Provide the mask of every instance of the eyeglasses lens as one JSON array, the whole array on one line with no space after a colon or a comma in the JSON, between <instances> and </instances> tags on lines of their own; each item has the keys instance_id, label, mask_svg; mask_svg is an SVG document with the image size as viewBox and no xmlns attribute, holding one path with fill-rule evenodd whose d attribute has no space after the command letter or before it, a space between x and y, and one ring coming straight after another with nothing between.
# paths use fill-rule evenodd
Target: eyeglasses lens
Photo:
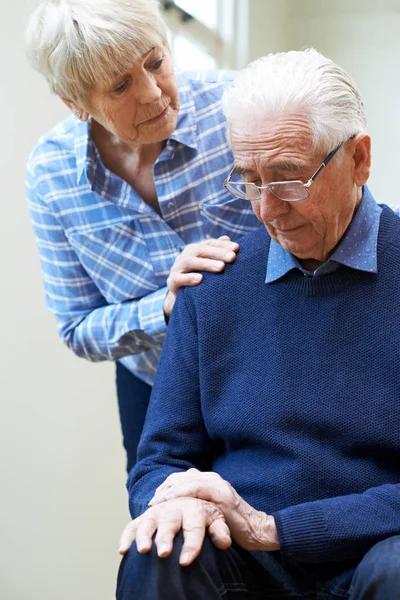
<instances>
[{"instance_id":1,"label":"eyeglasses lens","mask_svg":"<svg viewBox=\"0 0 400 600\"><path fill-rule=\"evenodd\" d=\"M268 189L276 198L286 201L296 201L305 199L309 197L309 192L300 181L290 181L288 182L281 182L269 184ZM239 182L228 182L226 185L227 190L233 195L242 199L253 201L261 199L261 190L256 185L249 183Z\"/></svg>"},{"instance_id":2,"label":"eyeglasses lens","mask_svg":"<svg viewBox=\"0 0 400 600\"><path fill-rule=\"evenodd\" d=\"M301 181L290 181L288 182L276 183L270 184L269 188L270 192L278 198L282 200L289 201L296 201L305 199L309 197L309 193Z\"/></svg>"}]
</instances>

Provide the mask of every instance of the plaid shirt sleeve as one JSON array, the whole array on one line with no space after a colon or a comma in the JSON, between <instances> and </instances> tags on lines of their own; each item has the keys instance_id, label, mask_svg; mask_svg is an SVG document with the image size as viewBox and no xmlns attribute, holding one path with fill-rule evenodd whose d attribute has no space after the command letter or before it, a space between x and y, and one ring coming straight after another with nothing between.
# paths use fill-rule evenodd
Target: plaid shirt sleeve
<instances>
[{"instance_id":1,"label":"plaid shirt sleeve","mask_svg":"<svg viewBox=\"0 0 400 600\"><path fill-rule=\"evenodd\" d=\"M166 326L163 309L164 299L168 290L165 286L140 299L111 304L107 302L85 270L56 218L49 209L40 194L38 187L33 165L29 163L27 174L27 191L29 207L40 256L48 308L55 314L61 339L78 355L93 361L110 360L145 351L155 347L160 348L164 337Z\"/></svg>"}]
</instances>

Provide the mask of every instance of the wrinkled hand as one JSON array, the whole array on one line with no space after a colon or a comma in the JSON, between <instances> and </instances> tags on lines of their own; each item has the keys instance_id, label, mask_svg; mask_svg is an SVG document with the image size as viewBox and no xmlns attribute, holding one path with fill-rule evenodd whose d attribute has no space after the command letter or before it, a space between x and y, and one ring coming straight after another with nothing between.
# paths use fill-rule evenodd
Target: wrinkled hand
<instances>
[{"instance_id":1,"label":"wrinkled hand","mask_svg":"<svg viewBox=\"0 0 400 600\"><path fill-rule=\"evenodd\" d=\"M224 516L232 537L235 542L243 548L249 550L278 550L280 546L274 519L265 513L254 509L237 493L230 483L222 479L217 473L209 472L202 473L196 469L190 469L185 473L173 473L157 488L156 493L148 505L155 507L166 501L178 498L197 498L212 503L220 509Z\"/></svg>"},{"instance_id":2,"label":"wrinkled hand","mask_svg":"<svg viewBox=\"0 0 400 600\"><path fill-rule=\"evenodd\" d=\"M188 244L176 259L171 269L167 282L169 290L164 302L164 312L167 317L170 316L176 297L177 292L181 287L198 285L203 279L202 275L194 271L222 272L225 268L225 264L234 262L239 246L236 242L232 242L228 236L222 236L217 239L210 239L194 244Z\"/></svg>"},{"instance_id":3,"label":"wrinkled hand","mask_svg":"<svg viewBox=\"0 0 400 600\"><path fill-rule=\"evenodd\" d=\"M121 536L119 553L123 555L127 552L134 540L140 553L148 553L152 546L152 539L155 533L155 541L158 556L163 558L171 554L175 535L182 529L184 538L184 542L180 556L179 562L181 566L186 566L192 563L200 553L206 531L216 547L223 550L228 548L231 544L231 537L223 515L220 509L211 503L206 501L190 498L184 498L167 501L150 508L139 517L129 523L125 528Z\"/></svg>"}]
</instances>

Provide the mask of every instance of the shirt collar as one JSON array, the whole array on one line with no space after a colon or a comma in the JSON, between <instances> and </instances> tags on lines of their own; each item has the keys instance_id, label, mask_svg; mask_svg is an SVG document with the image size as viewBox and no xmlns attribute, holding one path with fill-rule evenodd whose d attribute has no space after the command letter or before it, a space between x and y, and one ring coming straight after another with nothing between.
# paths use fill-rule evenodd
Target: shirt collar
<instances>
[{"instance_id":1,"label":"shirt collar","mask_svg":"<svg viewBox=\"0 0 400 600\"><path fill-rule=\"evenodd\" d=\"M83 175L86 174L87 179L89 182L89 171L93 168L95 159L94 152L93 143L90 137L90 120L85 122L76 119L73 127L74 143L76 159L76 173L78 186L82 181Z\"/></svg>"},{"instance_id":2,"label":"shirt collar","mask_svg":"<svg viewBox=\"0 0 400 600\"><path fill-rule=\"evenodd\" d=\"M176 128L167 141L166 158L170 157L172 148L176 143L180 143L193 149L197 149L198 145L197 134L196 109L192 93L191 92L189 81L182 72L176 71L176 80L179 93L180 105ZM81 184L83 175L86 174L87 181L91 184L91 174L94 170L97 162L96 150L90 136L90 119L86 123L76 119L73 128L77 170L77 183ZM163 158L164 152L163 150L159 158Z\"/></svg>"},{"instance_id":3,"label":"shirt collar","mask_svg":"<svg viewBox=\"0 0 400 600\"><path fill-rule=\"evenodd\" d=\"M315 270L313 276L325 275L334 270L341 264L354 269L373 273L377 273L377 242L380 216L382 209L376 203L369 189L365 185L361 203L348 228L343 238L329 259ZM271 240L267 266L266 283L271 283L282 277L292 269L297 268L303 272L308 273L301 265L296 257L282 248L277 242Z\"/></svg>"},{"instance_id":4,"label":"shirt collar","mask_svg":"<svg viewBox=\"0 0 400 600\"><path fill-rule=\"evenodd\" d=\"M198 146L197 134L196 111L192 90L191 90L189 81L182 72L178 71L176 73L176 80L179 92L180 102L180 107L175 131L171 135L169 140L173 140L196 150Z\"/></svg>"}]
</instances>

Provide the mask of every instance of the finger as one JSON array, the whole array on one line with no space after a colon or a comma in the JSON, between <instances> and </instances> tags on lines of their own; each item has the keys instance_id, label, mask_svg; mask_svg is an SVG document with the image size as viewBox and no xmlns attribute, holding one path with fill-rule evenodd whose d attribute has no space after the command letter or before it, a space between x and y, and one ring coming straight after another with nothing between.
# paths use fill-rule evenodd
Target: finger
<instances>
[{"instance_id":1,"label":"finger","mask_svg":"<svg viewBox=\"0 0 400 600\"><path fill-rule=\"evenodd\" d=\"M157 487L154 495L148 504L150 507L165 501L168 496L172 495L175 497L186 496L192 497L198 486L206 486L207 482L204 478L204 474L200 474L200 472L194 469L192 469L182 473L171 474L161 485ZM181 489L183 492L181 495ZM199 473L200 475L200 481L199 478Z\"/></svg>"},{"instance_id":2,"label":"finger","mask_svg":"<svg viewBox=\"0 0 400 600\"><path fill-rule=\"evenodd\" d=\"M208 531L209 536L214 545L219 549L224 550L230 547L232 543L232 540L229 528L224 519L222 518L218 518L209 526Z\"/></svg>"},{"instance_id":3,"label":"finger","mask_svg":"<svg viewBox=\"0 0 400 600\"><path fill-rule=\"evenodd\" d=\"M210 472L202 472L193 467L186 471L173 473L166 478L163 483L157 487L154 495L147 505L152 506L165 500L166 496L171 490L176 489L183 485L184 486L191 484L206 486L206 485L210 479L213 485L216 473ZM218 482L221 480L218 476Z\"/></svg>"},{"instance_id":4,"label":"finger","mask_svg":"<svg viewBox=\"0 0 400 600\"><path fill-rule=\"evenodd\" d=\"M171 270L170 275L173 278L175 274L186 273L190 273L194 271L200 271L217 272L223 270L227 261L229 260L225 260L222 252L220 257L215 254L210 253L210 256L195 256L187 257L187 259L178 264ZM236 256L233 252L234 257Z\"/></svg>"},{"instance_id":5,"label":"finger","mask_svg":"<svg viewBox=\"0 0 400 600\"><path fill-rule=\"evenodd\" d=\"M232 262L236 257L236 253L238 250L238 246L230 242L220 242L217 240L211 244L203 245L199 245L195 253L194 253L189 256L194 256L219 260L223 260L225 262Z\"/></svg>"},{"instance_id":6,"label":"finger","mask_svg":"<svg viewBox=\"0 0 400 600\"><path fill-rule=\"evenodd\" d=\"M199 510L197 513L190 512L189 514L183 513L182 528L184 540L179 560L179 564L182 566L188 566L197 558L200 553L205 536L206 526L205 517Z\"/></svg>"},{"instance_id":7,"label":"finger","mask_svg":"<svg viewBox=\"0 0 400 600\"><path fill-rule=\"evenodd\" d=\"M156 492L164 489L174 483L184 480L193 475L199 476L209 475L214 473L212 472L209 473L205 472L203 473L197 469L192 467L185 471L179 471L171 473L158 487L157 485Z\"/></svg>"},{"instance_id":8,"label":"finger","mask_svg":"<svg viewBox=\"0 0 400 600\"><path fill-rule=\"evenodd\" d=\"M182 517L180 513L176 513L176 517L165 522L160 522L158 527L156 536L154 540L157 548L157 553L160 558L163 558L170 555L172 551L173 547L173 541L176 535L180 531L182 524Z\"/></svg>"},{"instance_id":9,"label":"finger","mask_svg":"<svg viewBox=\"0 0 400 600\"><path fill-rule=\"evenodd\" d=\"M222 248L236 252L239 250L239 244L236 242L232 242L229 237L225 236L221 236L220 238L215 239L215 238L208 240L204 243L197 244L202 247L210 246Z\"/></svg>"},{"instance_id":10,"label":"finger","mask_svg":"<svg viewBox=\"0 0 400 600\"><path fill-rule=\"evenodd\" d=\"M178 498L189 497L204 500L219 505L221 503L230 499L232 493L230 487L220 476L215 473L207 473L193 472L193 475L188 471L183 474L177 474L172 478L168 479L157 489L155 494L149 503L150 507L162 502Z\"/></svg>"},{"instance_id":11,"label":"finger","mask_svg":"<svg viewBox=\"0 0 400 600\"><path fill-rule=\"evenodd\" d=\"M169 276L167 280L167 285L169 289L172 294L176 295L180 288L187 286L192 287L197 285L202 282L203 276L199 273L177 273Z\"/></svg>"},{"instance_id":12,"label":"finger","mask_svg":"<svg viewBox=\"0 0 400 600\"><path fill-rule=\"evenodd\" d=\"M163 492L174 484L178 484L196 474L196 477L201 472L194 468L191 468L186 471L182 471L174 472L167 477L156 489L155 496Z\"/></svg>"},{"instance_id":13,"label":"finger","mask_svg":"<svg viewBox=\"0 0 400 600\"><path fill-rule=\"evenodd\" d=\"M212 495L206 484L195 480L191 481L183 482L176 484L172 484L157 492L149 503L149 506L154 506L168 500L186 497L196 498L208 501L212 500Z\"/></svg>"},{"instance_id":14,"label":"finger","mask_svg":"<svg viewBox=\"0 0 400 600\"><path fill-rule=\"evenodd\" d=\"M213 238L198 243L188 244L176 258L175 263L179 263L182 259L185 260L189 257L194 256L210 256L208 254L216 251L221 252L237 252L239 249L239 244L236 242L232 242L227 236L224 240L223 236L220 238Z\"/></svg>"},{"instance_id":15,"label":"finger","mask_svg":"<svg viewBox=\"0 0 400 600\"><path fill-rule=\"evenodd\" d=\"M212 525L217 519L224 520L224 516L220 509L212 503L207 502L203 502L197 506L195 512L191 510L182 514L182 529L184 538L184 542L179 560L180 566L186 566L190 564L197 558L200 553L204 539L206 529L211 528L214 533ZM221 533L221 529L217 529L217 532Z\"/></svg>"},{"instance_id":16,"label":"finger","mask_svg":"<svg viewBox=\"0 0 400 600\"><path fill-rule=\"evenodd\" d=\"M235 242L231 242L227 240L222 240L212 239L202 243L189 245L183 251L175 260L175 265L178 266L192 257L196 257L219 258L223 260L225 255L230 255L237 252L240 246Z\"/></svg>"},{"instance_id":17,"label":"finger","mask_svg":"<svg viewBox=\"0 0 400 600\"><path fill-rule=\"evenodd\" d=\"M122 533L120 538L119 549L119 553L122 555L126 554L135 539L136 531L138 523L137 524L137 519L130 522L124 529Z\"/></svg>"},{"instance_id":18,"label":"finger","mask_svg":"<svg viewBox=\"0 0 400 600\"><path fill-rule=\"evenodd\" d=\"M171 271L167 281L167 285L172 294L176 295L180 288L186 286L195 286L202 282L203 276L199 273L191 272L196 270L200 271L215 272L220 272L224 270L226 264L222 261L213 261L205 259L192 258L188 264L181 265L179 269L175 268Z\"/></svg>"},{"instance_id":19,"label":"finger","mask_svg":"<svg viewBox=\"0 0 400 600\"><path fill-rule=\"evenodd\" d=\"M160 504L165 496L165 495L172 486L173 485L169 477L161 484L161 485L157 487L155 492L153 496L149 502L148 501L148 506L153 506L156 504Z\"/></svg>"},{"instance_id":20,"label":"finger","mask_svg":"<svg viewBox=\"0 0 400 600\"><path fill-rule=\"evenodd\" d=\"M157 522L156 513L146 516L146 512L142 517L141 521L138 525L135 536L137 549L139 553L145 553L149 552L152 546L152 539L155 532L156 532L158 523Z\"/></svg>"}]
</instances>

